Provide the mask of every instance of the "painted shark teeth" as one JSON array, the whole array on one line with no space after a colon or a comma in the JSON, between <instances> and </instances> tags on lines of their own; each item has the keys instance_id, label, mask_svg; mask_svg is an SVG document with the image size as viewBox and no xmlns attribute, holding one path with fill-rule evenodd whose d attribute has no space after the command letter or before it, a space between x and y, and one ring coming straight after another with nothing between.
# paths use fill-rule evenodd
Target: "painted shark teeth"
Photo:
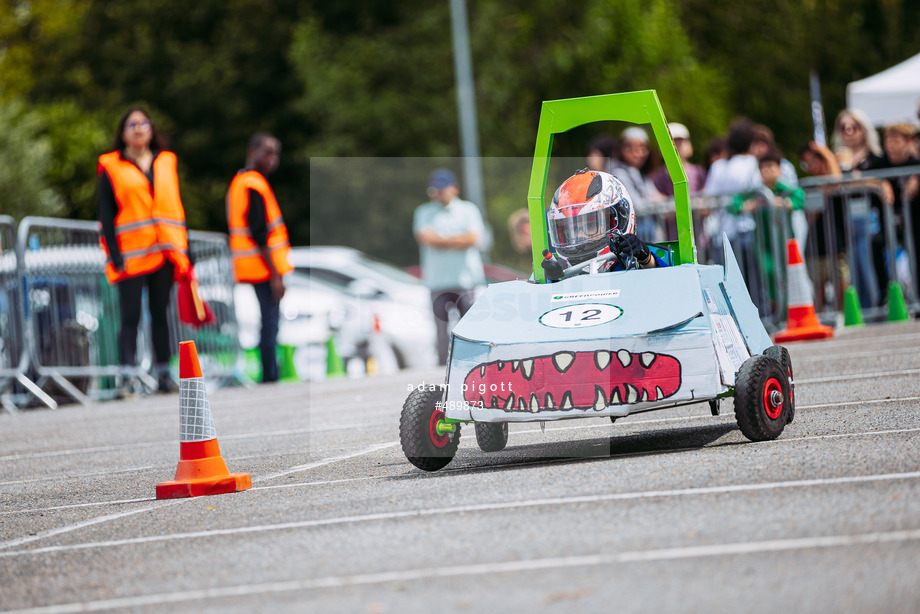
<instances>
[{"instance_id":1,"label":"painted shark teeth","mask_svg":"<svg viewBox=\"0 0 920 614\"><path fill-rule=\"evenodd\" d=\"M645 389L643 389L639 400L643 402L649 400L648 391Z\"/></svg>"},{"instance_id":2,"label":"painted shark teeth","mask_svg":"<svg viewBox=\"0 0 920 614\"><path fill-rule=\"evenodd\" d=\"M545 400L544 404L546 408L550 410L555 409L555 403L553 397L551 393L547 392L545 395Z\"/></svg>"},{"instance_id":3,"label":"painted shark teeth","mask_svg":"<svg viewBox=\"0 0 920 614\"><path fill-rule=\"evenodd\" d=\"M603 371L611 362L611 352L603 350L599 350L595 352L594 357L595 363L599 371Z\"/></svg>"},{"instance_id":4,"label":"painted shark teeth","mask_svg":"<svg viewBox=\"0 0 920 614\"><path fill-rule=\"evenodd\" d=\"M480 395L479 400L479 406L481 407L486 407L484 399L482 395Z\"/></svg>"},{"instance_id":5,"label":"painted shark teeth","mask_svg":"<svg viewBox=\"0 0 920 614\"><path fill-rule=\"evenodd\" d=\"M637 402L639 398L639 394L638 389L634 386L629 383L625 384L626 394L626 402L630 404Z\"/></svg>"},{"instance_id":6,"label":"painted shark teeth","mask_svg":"<svg viewBox=\"0 0 920 614\"><path fill-rule=\"evenodd\" d=\"M646 369L650 367L655 361L657 354L650 352L644 352L639 355L640 362Z\"/></svg>"},{"instance_id":7,"label":"painted shark teeth","mask_svg":"<svg viewBox=\"0 0 920 614\"><path fill-rule=\"evenodd\" d=\"M483 363L480 367L480 377L482 377L484 378L486 374L486 365L484 364Z\"/></svg>"},{"instance_id":8,"label":"painted shark teeth","mask_svg":"<svg viewBox=\"0 0 920 614\"><path fill-rule=\"evenodd\" d=\"M531 412L536 413L540 410L538 398L535 393L531 393L530 404L530 408Z\"/></svg>"},{"instance_id":9,"label":"painted shark teeth","mask_svg":"<svg viewBox=\"0 0 920 614\"><path fill-rule=\"evenodd\" d=\"M505 404L502 409L508 410L512 410L514 409L514 405L515 395L513 394L509 394L508 398L506 399Z\"/></svg>"},{"instance_id":10,"label":"painted shark teeth","mask_svg":"<svg viewBox=\"0 0 920 614\"><path fill-rule=\"evenodd\" d=\"M571 366L575 358L575 354L572 352L560 352L552 355L552 361L559 373L565 373Z\"/></svg>"},{"instance_id":11,"label":"painted shark teeth","mask_svg":"<svg viewBox=\"0 0 920 614\"><path fill-rule=\"evenodd\" d=\"M525 378L525 379L529 380L532 378L534 365L534 359L527 359L520 361L520 365L521 371Z\"/></svg>"},{"instance_id":12,"label":"painted shark teeth","mask_svg":"<svg viewBox=\"0 0 920 614\"><path fill-rule=\"evenodd\" d=\"M664 394L662 390L659 386L656 386L656 400L661 399L663 399L665 395Z\"/></svg>"},{"instance_id":13,"label":"painted shark teeth","mask_svg":"<svg viewBox=\"0 0 920 614\"><path fill-rule=\"evenodd\" d=\"M610 403L611 405L615 405L622 404L622 401L619 389L619 387L614 387L612 394L611 392Z\"/></svg>"},{"instance_id":14,"label":"painted shark teeth","mask_svg":"<svg viewBox=\"0 0 920 614\"><path fill-rule=\"evenodd\" d=\"M631 364L632 360L632 356L627 350L621 349L616 354L618 359L623 367L627 367Z\"/></svg>"},{"instance_id":15,"label":"painted shark teeth","mask_svg":"<svg viewBox=\"0 0 920 614\"><path fill-rule=\"evenodd\" d=\"M563 395L560 407L561 410L565 410L572 409L573 407L571 391L566 391Z\"/></svg>"},{"instance_id":16,"label":"painted shark teeth","mask_svg":"<svg viewBox=\"0 0 920 614\"><path fill-rule=\"evenodd\" d=\"M601 411L607 406L606 400L606 396L605 392L601 386L595 384L595 390L596 396L593 408L597 411Z\"/></svg>"},{"instance_id":17,"label":"painted shark teeth","mask_svg":"<svg viewBox=\"0 0 920 614\"><path fill-rule=\"evenodd\" d=\"M518 399L518 409L522 411L526 411L528 410L527 401L524 396L519 396Z\"/></svg>"},{"instance_id":18,"label":"painted shark teeth","mask_svg":"<svg viewBox=\"0 0 920 614\"><path fill-rule=\"evenodd\" d=\"M511 362L512 367L511 365L512 373L513 373L517 371L520 365L520 361L519 360L515 360Z\"/></svg>"},{"instance_id":19,"label":"painted shark teeth","mask_svg":"<svg viewBox=\"0 0 920 614\"><path fill-rule=\"evenodd\" d=\"M499 399L495 396L497 395L492 395L490 403L490 408L494 408L496 409L500 407Z\"/></svg>"}]
</instances>

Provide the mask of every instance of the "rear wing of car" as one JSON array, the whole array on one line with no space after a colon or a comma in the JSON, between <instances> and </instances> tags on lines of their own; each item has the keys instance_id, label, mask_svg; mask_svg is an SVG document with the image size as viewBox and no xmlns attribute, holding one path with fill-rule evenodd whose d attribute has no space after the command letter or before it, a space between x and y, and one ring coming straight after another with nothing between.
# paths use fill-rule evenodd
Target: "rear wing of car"
<instances>
[{"instance_id":1,"label":"rear wing of car","mask_svg":"<svg viewBox=\"0 0 920 614\"><path fill-rule=\"evenodd\" d=\"M554 134L565 132L586 124L603 121L619 121L650 125L673 183L678 240L665 243L672 252L674 265L697 262L687 178L680 159L669 133L664 113L655 90L646 90L578 98L546 101L542 105L528 195L528 207L531 231L534 280L540 283L546 282L541 264L543 250L549 248L545 210L545 193Z\"/></svg>"}]
</instances>

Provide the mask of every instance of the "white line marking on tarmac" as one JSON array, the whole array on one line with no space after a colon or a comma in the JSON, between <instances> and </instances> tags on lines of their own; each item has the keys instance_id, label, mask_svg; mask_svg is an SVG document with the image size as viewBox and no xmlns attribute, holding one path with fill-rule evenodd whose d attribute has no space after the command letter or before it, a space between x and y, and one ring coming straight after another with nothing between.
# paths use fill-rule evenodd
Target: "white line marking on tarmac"
<instances>
[{"instance_id":1,"label":"white line marking on tarmac","mask_svg":"<svg viewBox=\"0 0 920 614\"><path fill-rule=\"evenodd\" d=\"M477 504L439 508L395 511L343 517L190 532L35 548L31 550L0 552L0 558L99 548L235 535L272 532L278 531L409 518L418 518L448 514L506 510L617 501L723 494L860 483L919 479L919 472L914 472L763 483L666 490L660 490L524 500L511 502Z\"/></svg>"},{"instance_id":2,"label":"white line marking on tarmac","mask_svg":"<svg viewBox=\"0 0 920 614\"><path fill-rule=\"evenodd\" d=\"M140 509L103 516L79 523L42 532L34 535L5 542L0 542L0 550L60 534L142 512L173 504L194 500L195 499L177 499ZM324 459L292 468L286 471L259 477L253 478L253 483L307 470L316 467L327 465L341 460L345 460L395 446L399 442L391 442L383 444L378 444L355 453ZM69 506L60 506L45 508L37 510L25 510L6 512L2 514L24 513L48 511L75 507L103 505L113 505L149 500L147 499L137 499L135 500L126 500L80 504Z\"/></svg>"},{"instance_id":3,"label":"white line marking on tarmac","mask_svg":"<svg viewBox=\"0 0 920 614\"><path fill-rule=\"evenodd\" d=\"M18 538L4 542L0 542L0 550L33 542L48 537L58 535L91 526L145 512L188 500L189 499L178 499L134 510L130 510L102 516L71 525L51 529L24 537Z\"/></svg>"},{"instance_id":4,"label":"white line marking on tarmac","mask_svg":"<svg viewBox=\"0 0 920 614\"><path fill-rule=\"evenodd\" d=\"M135 443L51 451L16 454L0 457L0 461L9 461L62 456L86 453L94 453L127 449L136 449L140 447L161 446L171 446L176 445L178 441L167 441L139 442ZM218 438L225 441L256 439L261 439L269 437L284 436L342 430L369 428L389 425L389 422L365 423L320 426L314 428L292 429L275 431L227 435L222 435Z\"/></svg>"},{"instance_id":5,"label":"white line marking on tarmac","mask_svg":"<svg viewBox=\"0 0 920 614\"><path fill-rule=\"evenodd\" d=\"M814 356L809 352L813 350L819 355L826 355L826 349L832 344L835 352L839 353L840 348L853 345L864 347L871 343L878 347L886 347L886 339L894 342L905 343L920 339L920 333L900 334L894 334L888 335L880 334L884 327L873 327L873 336L870 338L863 337L851 338L842 338L838 337L831 340L827 340L819 344L796 344L794 354L797 356Z\"/></svg>"},{"instance_id":6,"label":"white line marking on tarmac","mask_svg":"<svg viewBox=\"0 0 920 614\"><path fill-rule=\"evenodd\" d=\"M819 378L805 379L795 379L795 385L806 384L823 383L862 379L870 379L882 377L893 377L920 374L920 369L903 369L905 370L874 372L870 373L846 374Z\"/></svg>"},{"instance_id":7,"label":"white line marking on tarmac","mask_svg":"<svg viewBox=\"0 0 920 614\"><path fill-rule=\"evenodd\" d=\"M253 483L259 482L309 470L315 468L333 463L341 460L345 460L372 453L382 449L393 447L400 444L397 442L386 442L388 443L376 444L359 451L343 455L320 460L293 467L284 471L274 473L253 478Z\"/></svg>"},{"instance_id":8,"label":"white line marking on tarmac","mask_svg":"<svg viewBox=\"0 0 920 614\"><path fill-rule=\"evenodd\" d=\"M838 402L834 403L818 404L803 406L797 406L797 409L813 409L817 408L860 405L864 405L907 401L916 401L920 400L920 396L914 396L912 397L902 397L890 399L883 399L859 401Z\"/></svg>"},{"instance_id":9,"label":"white line marking on tarmac","mask_svg":"<svg viewBox=\"0 0 920 614\"><path fill-rule=\"evenodd\" d=\"M794 362L795 369L798 369L798 364L805 362L819 362L823 363L835 358L847 359L867 357L879 357L880 353L877 349L872 351L854 352L848 352L833 356L829 356L825 354L805 355L798 355ZM898 355L905 355L916 356L917 352L917 347L905 347L892 350L886 349L883 356L888 357ZM879 341L873 340L874 344Z\"/></svg>"},{"instance_id":10,"label":"white line marking on tarmac","mask_svg":"<svg viewBox=\"0 0 920 614\"><path fill-rule=\"evenodd\" d=\"M54 506L43 508L28 509L22 510L4 511L0 512L0 516L29 513L40 513L42 512L89 507L116 505L144 502L156 501L156 497L147 497L149 498L128 499L86 503Z\"/></svg>"},{"instance_id":11,"label":"white line marking on tarmac","mask_svg":"<svg viewBox=\"0 0 920 614\"><path fill-rule=\"evenodd\" d=\"M627 563L665 561L816 549L888 544L920 540L920 529L844 535L824 536L645 550L610 554L599 554L435 567L300 580L208 588L47 606L13 611L9 614L65 614L123 609L203 600L333 588L342 588L399 582L524 572L551 569L589 567Z\"/></svg>"}]
</instances>

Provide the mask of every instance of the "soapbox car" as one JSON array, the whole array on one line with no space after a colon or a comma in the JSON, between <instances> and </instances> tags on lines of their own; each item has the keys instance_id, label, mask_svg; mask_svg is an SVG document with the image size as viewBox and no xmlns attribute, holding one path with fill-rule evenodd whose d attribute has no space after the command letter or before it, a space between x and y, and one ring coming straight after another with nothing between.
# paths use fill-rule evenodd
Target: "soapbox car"
<instances>
[{"instance_id":1,"label":"soapbox car","mask_svg":"<svg viewBox=\"0 0 920 614\"><path fill-rule=\"evenodd\" d=\"M459 446L461 424L472 422L481 451L501 451L508 441L508 422L535 422L588 417L623 417L630 414L703 402L717 415L721 400L732 396L738 425L748 439L758 441L777 438L794 415L793 370L787 349L773 345L752 302L726 237L724 266L697 264L687 180L669 133L656 92L649 91L543 102L528 196L534 266L532 279L490 285L452 331L445 385L423 385L412 390L403 407L400 422L400 440L407 459L422 470L435 471L449 464ZM654 247L672 267L598 273L597 259L570 269L562 280L547 284L540 262L548 245L545 214L545 193L553 135L590 122L613 120L650 125L674 184L678 240Z\"/></svg>"}]
</instances>

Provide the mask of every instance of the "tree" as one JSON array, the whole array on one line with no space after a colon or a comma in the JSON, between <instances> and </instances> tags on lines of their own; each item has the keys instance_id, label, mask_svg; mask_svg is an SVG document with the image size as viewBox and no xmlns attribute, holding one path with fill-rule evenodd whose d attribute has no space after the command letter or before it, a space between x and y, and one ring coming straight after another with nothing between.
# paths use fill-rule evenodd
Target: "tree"
<instances>
[{"instance_id":1,"label":"tree","mask_svg":"<svg viewBox=\"0 0 920 614\"><path fill-rule=\"evenodd\" d=\"M37 113L27 111L24 105L16 100L8 103L0 103L0 212L19 219L27 215L58 216L64 212L64 201L48 179L48 171L52 164L52 149L50 139L42 134L43 122Z\"/></svg>"}]
</instances>

